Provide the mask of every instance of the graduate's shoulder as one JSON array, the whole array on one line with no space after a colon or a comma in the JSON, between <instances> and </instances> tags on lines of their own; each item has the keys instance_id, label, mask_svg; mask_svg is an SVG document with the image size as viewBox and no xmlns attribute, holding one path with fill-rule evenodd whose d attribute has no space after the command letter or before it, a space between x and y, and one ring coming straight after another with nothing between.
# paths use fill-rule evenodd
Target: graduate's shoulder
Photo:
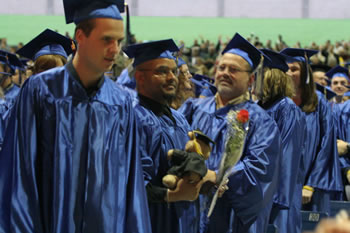
<instances>
[{"instance_id":1,"label":"graduate's shoulder","mask_svg":"<svg viewBox=\"0 0 350 233\"><path fill-rule=\"evenodd\" d=\"M247 101L242 107L242 109L244 109L248 111L249 113L249 120L250 122L255 124L259 124L263 122L265 124L272 123L270 124L275 124L274 121L266 111L261 107L257 104L251 101Z\"/></svg>"},{"instance_id":2,"label":"graduate's shoulder","mask_svg":"<svg viewBox=\"0 0 350 233\"><path fill-rule=\"evenodd\" d=\"M302 116L303 114L303 113L299 107L293 102L293 100L287 97L283 97L274 107L276 112L277 112L280 114L287 115L288 117L297 116Z\"/></svg>"}]
</instances>

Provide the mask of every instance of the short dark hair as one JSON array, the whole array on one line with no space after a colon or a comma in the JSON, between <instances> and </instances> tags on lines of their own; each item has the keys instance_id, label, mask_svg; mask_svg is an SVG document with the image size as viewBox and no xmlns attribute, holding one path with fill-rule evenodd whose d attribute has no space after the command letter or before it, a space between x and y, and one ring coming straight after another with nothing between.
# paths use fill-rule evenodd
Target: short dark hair
<instances>
[{"instance_id":1,"label":"short dark hair","mask_svg":"<svg viewBox=\"0 0 350 233\"><path fill-rule=\"evenodd\" d=\"M89 36L91 32L94 28L96 23L95 20L96 19L87 19L89 20L85 20L81 22L77 25L75 29L75 33L74 35L76 34L77 30L81 29L87 38Z\"/></svg>"}]
</instances>

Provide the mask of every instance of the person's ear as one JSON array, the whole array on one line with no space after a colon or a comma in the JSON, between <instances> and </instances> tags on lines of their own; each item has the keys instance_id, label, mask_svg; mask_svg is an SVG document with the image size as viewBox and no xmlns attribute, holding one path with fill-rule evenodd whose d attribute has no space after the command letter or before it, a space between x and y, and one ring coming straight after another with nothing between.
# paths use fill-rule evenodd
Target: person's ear
<instances>
[{"instance_id":1,"label":"person's ear","mask_svg":"<svg viewBox=\"0 0 350 233\"><path fill-rule=\"evenodd\" d=\"M252 86L253 82L254 84L255 74L251 74L249 78L248 85L248 86Z\"/></svg>"},{"instance_id":2,"label":"person's ear","mask_svg":"<svg viewBox=\"0 0 350 233\"><path fill-rule=\"evenodd\" d=\"M77 29L77 30L75 34L75 39L78 44L86 37L82 29Z\"/></svg>"}]
</instances>

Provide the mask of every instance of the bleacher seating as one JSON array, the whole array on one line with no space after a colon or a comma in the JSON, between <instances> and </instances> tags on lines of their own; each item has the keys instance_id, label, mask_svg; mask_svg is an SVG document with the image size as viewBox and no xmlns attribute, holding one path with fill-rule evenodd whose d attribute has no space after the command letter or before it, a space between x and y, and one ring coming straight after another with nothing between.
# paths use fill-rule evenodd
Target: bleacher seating
<instances>
[{"instance_id":1,"label":"bleacher seating","mask_svg":"<svg viewBox=\"0 0 350 233\"><path fill-rule=\"evenodd\" d=\"M319 212L311 211L301 211L302 215L302 231L311 231L315 230L316 227L319 222L322 218L326 218L329 216L328 213Z\"/></svg>"}]
</instances>

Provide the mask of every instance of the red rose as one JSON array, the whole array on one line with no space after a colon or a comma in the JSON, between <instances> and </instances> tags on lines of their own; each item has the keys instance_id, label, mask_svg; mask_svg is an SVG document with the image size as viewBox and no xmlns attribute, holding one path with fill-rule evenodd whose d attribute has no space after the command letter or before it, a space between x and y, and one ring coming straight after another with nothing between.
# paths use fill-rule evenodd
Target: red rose
<instances>
[{"instance_id":1,"label":"red rose","mask_svg":"<svg viewBox=\"0 0 350 233\"><path fill-rule=\"evenodd\" d=\"M249 112L247 110L243 109L242 110L241 109L237 115L237 121L243 124L247 122L249 119Z\"/></svg>"}]
</instances>

